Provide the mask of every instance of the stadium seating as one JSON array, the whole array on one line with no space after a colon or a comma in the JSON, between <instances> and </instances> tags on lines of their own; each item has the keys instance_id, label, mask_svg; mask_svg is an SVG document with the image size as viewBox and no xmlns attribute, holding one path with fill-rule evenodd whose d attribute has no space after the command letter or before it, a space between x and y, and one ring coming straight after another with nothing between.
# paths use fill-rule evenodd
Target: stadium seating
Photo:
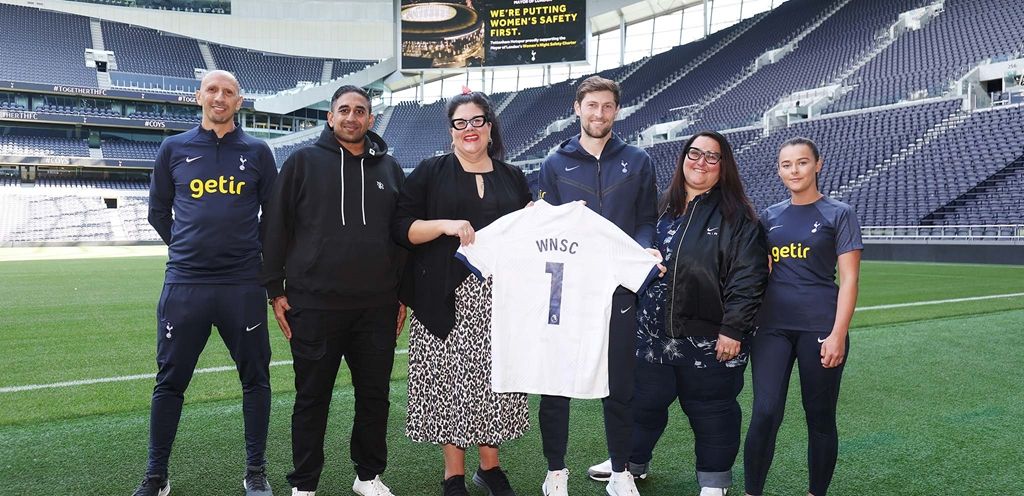
<instances>
[{"instance_id":1,"label":"stadium seating","mask_svg":"<svg viewBox=\"0 0 1024 496\"><path fill-rule=\"evenodd\" d=\"M446 100L439 101L422 106L415 102L403 102L395 107L389 124L385 132L384 139L388 144L392 154L403 168L413 168L423 160L440 152L448 150L451 142L450 128L447 121Z\"/></svg>"},{"instance_id":2,"label":"stadium seating","mask_svg":"<svg viewBox=\"0 0 1024 496\"><path fill-rule=\"evenodd\" d=\"M883 35L901 13L929 4L934 0L789 0L774 10L752 17L702 39L600 74L621 81L623 108L644 104L615 124L614 130L629 141L650 125L685 118L693 120L683 135L703 129L722 130L734 147L745 187L758 210L788 197L776 173L778 146L790 137L807 136L819 143L826 164L818 180L821 191L854 206L864 226L1024 224L1024 106L1007 101L994 109L968 111L949 85L985 59L1021 56L1024 36L1024 11L1016 0L947 0L938 16L917 30L901 33L886 49ZM0 177L0 241L157 239L146 221L145 182L85 180L42 176L34 188L9 175ZM86 18L0 4L6 28L0 31L0 49L13 54L14 65L0 65L0 78L95 86L95 74L82 63L81 51L91 45ZM124 72L111 75L116 84L194 85L193 68L205 67L196 40L102 20L103 34ZM578 121L548 135L551 123L571 116L577 79L491 96L496 106L506 105L500 115L510 159L521 161L543 157L559 143L579 133ZM412 102L392 106L388 126L381 133L401 166L412 169L423 159L449 150L450 138L444 100L424 105ZM322 78L325 60L262 53L210 43L217 66L236 72L246 90L265 94ZM853 89L827 109L827 115L764 130L761 115L785 96L840 81ZM85 157L90 155L86 140L73 138L69 132L38 131L28 135L21 129L0 134L0 155ZM131 102L98 109L86 99L69 107L63 99L31 102L40 112L199 122L200 116L191 107L164 113L159 106ZM103 135L103 157L155 159L159 144ZM676 140L649 146L659 189L668 186L684 141ZM765 51L792 43L802 33L792 52L752 73L750 68ZM363 69L371 61L332 60L331 78ZM319 136L315 134L303 140L273 148L278 163ZM119 198L119 209L105 209L94 190L114 190ZM25 99L0 93L0 110L25 110ZM527 175L531 190L536 191L538 174Z\"/></svg>"},{"instance_id":3,"label":"stadium seating","mask_svg":"<svg viewBox=\"0 0 1024 496\"><path fill-rule=\"evenodd\" d=\"M0 139L0 155L27 156L55 156L88 157L89 153L86 140L54 136L38 135L27 136L23 135L2 135Z\"/></svg>"},{"instance_id":4,"label":"stadium seating","mask_svg":"<svg viewBox=\"0 0 1024 496\"><path fill-rule=\"evenodd\" d=\"M848 3L798 43L794 51L775 63L765 66L704 109L698 117L700 126L721 129L745 126L759 121L765 111L777 103L779 99L798 91L818 88L834 83L843 70L852 65L862 53L871 48L877 34L895 22L899 14L923 5L929 0L859 0Z\"/></svg>"},{"instance_id":5,"label":"stadium seating","mask_svg":"<svg viewBox=\"0 0 1024 496\"><path fill-rule=\"evenodd\" d=\"M321 82L325 59L272 54L210 43L210 48L218 68L230 71L236 75L244 89L250 92L267 94L295 87L300 82ZM334 60L333 64L332 77L340 77L362 69L374 63L373 61L345 60Z\"/></svg>"},{"instance_id":6,"label":"stadium seating","mask_svg":"<svg viewBox=\"0 0 1024 496\"><path fill-rule=\"evenodd\" d=\"M962 123L951 127L944 133L925 143L914 153L852 191L843 199L863 213L865 225L917 225L931 213L952 202L1014 161L1024 153L1024 107L1014 106L970 113ZM1017 222L1022 222L1022 213L1018 209Z\"/></svg>"},{"instance_id":7,"label":"stadium seating","mask_svg":"<svg viewBox=\"0 0 1024 496\"><path fill-rule=\"evenodd\" d=\"M2 24L0 31L0 51L3 55L3 61L0 65L0 80L7 80L94 87L98 86L95 71L85 66L84 50L91 47L89 19L85 17L40 10L35 8L0 4L0 17Z\"/></svg>"},{"instance_id":8,"label":"stadium seating","mask_svg":"<svg viewBox=\"0 0 1024 496\"><path fill-rule=\"evenodd\" d=\"M160 143L156 142L147 142L126 140L118 138L104 139L101 146L104 158L119 159L142 159L155 160Z\"/></svg>"},{"instance_id":9,"label":"stadium seating","mask_svg":"<svg viewBox=\"0 0 1024 496\"><path fill-rule=\"evenodd\" d=\"M948 225L973 225L1020 224L1024 208L1024 158L1018 158L1011 165L974 187L966 193L924 219L921 224Z\"/></svg>"},{"instance_id":10,"label":"stadium seating","mask_svg":"<svg viewBox=\"0 0 1024 496\"><path fill-rule=\"evenodd\" d=\"M101 22L105 47L115 53L119 71L146 74L171 76L195 80L195 69L206 69L197 40L164 33L148 28L113 22Z\"/></svg>"},{"instance_id":11,"label":"stadium seating","mask_svg":"<svg viewBox=\"0 0 1024 496\"><path fill-rule=\"evenodd\" d=\"M921 29L903 34L889 47L846 80L844 84L855 85L855 89L833 105L832 111L840 111L882 105L910 97L916 91L926 90L930 96L938 96L949 90L949 85L983 60L999 56L1021 56L1024 25L1024 10L1018 0L946 0L941 14Z\"/></svg>"}]
</instances>

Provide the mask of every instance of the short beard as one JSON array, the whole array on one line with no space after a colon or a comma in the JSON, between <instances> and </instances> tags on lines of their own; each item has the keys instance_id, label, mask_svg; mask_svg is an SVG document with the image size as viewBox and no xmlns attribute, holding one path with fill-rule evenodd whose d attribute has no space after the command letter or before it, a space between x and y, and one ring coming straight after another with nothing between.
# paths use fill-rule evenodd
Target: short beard
<instances>
[{"instance_id":1,"label":"short beard","mask_svg":"<svg viewBox=\"0 0 1024 496\"><path fill-rule=\"evenodd\" d=\"M611 133L612 128L613 127L609 125L606 129L604 133L600 135L596 135L592 134L586 125L581 126L581 127L584 134L591 138L596 139L602 139L606 137Z\"/></svg>"}]
</instances>

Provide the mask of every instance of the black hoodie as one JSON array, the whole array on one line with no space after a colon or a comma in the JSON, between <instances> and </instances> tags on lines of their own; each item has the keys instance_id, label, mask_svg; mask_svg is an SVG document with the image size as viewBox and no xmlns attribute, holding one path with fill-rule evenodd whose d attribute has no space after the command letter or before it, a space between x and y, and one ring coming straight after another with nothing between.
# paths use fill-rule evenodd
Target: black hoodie
<instances>
[{"instance_id":1,"label":"black hoodie","mask_svg":"<svg viewBox=\"0 0 1024 496\"><path fill-rule=\"evenodd\" d=\"M315 143L298 149L283 164L268 211L264 212L265 231L263 246L264 265L263 279L270 298L287 295L290 305L305 308L343 310L397 304L397 289L405 256L404 250L390 240L389 227L400 189L404 181L403 171L394 158L386 154L387 146L381 137L372 132L367 132L365 152L356 157L339 144L331 128L327 125Z\"/></svg>"}]
</instances>

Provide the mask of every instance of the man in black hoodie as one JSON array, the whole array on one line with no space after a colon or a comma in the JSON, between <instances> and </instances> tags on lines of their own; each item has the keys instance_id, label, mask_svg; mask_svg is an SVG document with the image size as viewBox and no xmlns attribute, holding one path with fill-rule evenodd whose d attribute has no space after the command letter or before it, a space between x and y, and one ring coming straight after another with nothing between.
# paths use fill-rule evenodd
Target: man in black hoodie
<instances>
[{"instance_id":1,"label":"man in black hoodie","mask_svg":"<svg viewBox=\"0 0 1024 496\"><path fill-rule=\"evenodd\" d=\"M355 393L355 412L350 454L357 474L352 490L364 496L393 496L378 476L385 470L387 456L386 435L389 406L389 386L397 335L401 330L405 315L396 295L405 255L389 236L390 221L404 177L402 169L389 154L382 138L369 130L374 121L368 94L356 86L341 86L333 96L327 124L317 143L298 149L284 162L268 212L264 212L266 227L264 246L264 280L276 319L291 348L294 360L296 397L292 418L293 471L287 476L295 495L312 496L317 488L324 461L323 448L330 401L341 359L347 360Z\"/></svg>"}]
</instances>

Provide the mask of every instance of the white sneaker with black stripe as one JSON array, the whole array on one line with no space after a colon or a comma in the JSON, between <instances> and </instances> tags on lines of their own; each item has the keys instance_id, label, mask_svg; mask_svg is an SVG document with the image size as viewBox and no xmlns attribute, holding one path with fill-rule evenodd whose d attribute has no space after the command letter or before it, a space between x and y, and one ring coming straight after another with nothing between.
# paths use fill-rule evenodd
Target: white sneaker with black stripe
<instances>
[{"instance_id":1,"label":"white sneaker with black stripe","mask_svg":"<svg viewBox=\"0 0 1024 496\"><path fill-rule=\"evenodd\" d=\"M592 479L598 481L607 482L610 478L613 471L611 460L609 459L590 467L588 470L588 476ZM640 464L628 463L627 466L635 479L647 479L649 463L645 464Z\"/></svg>"}]
</instances>

